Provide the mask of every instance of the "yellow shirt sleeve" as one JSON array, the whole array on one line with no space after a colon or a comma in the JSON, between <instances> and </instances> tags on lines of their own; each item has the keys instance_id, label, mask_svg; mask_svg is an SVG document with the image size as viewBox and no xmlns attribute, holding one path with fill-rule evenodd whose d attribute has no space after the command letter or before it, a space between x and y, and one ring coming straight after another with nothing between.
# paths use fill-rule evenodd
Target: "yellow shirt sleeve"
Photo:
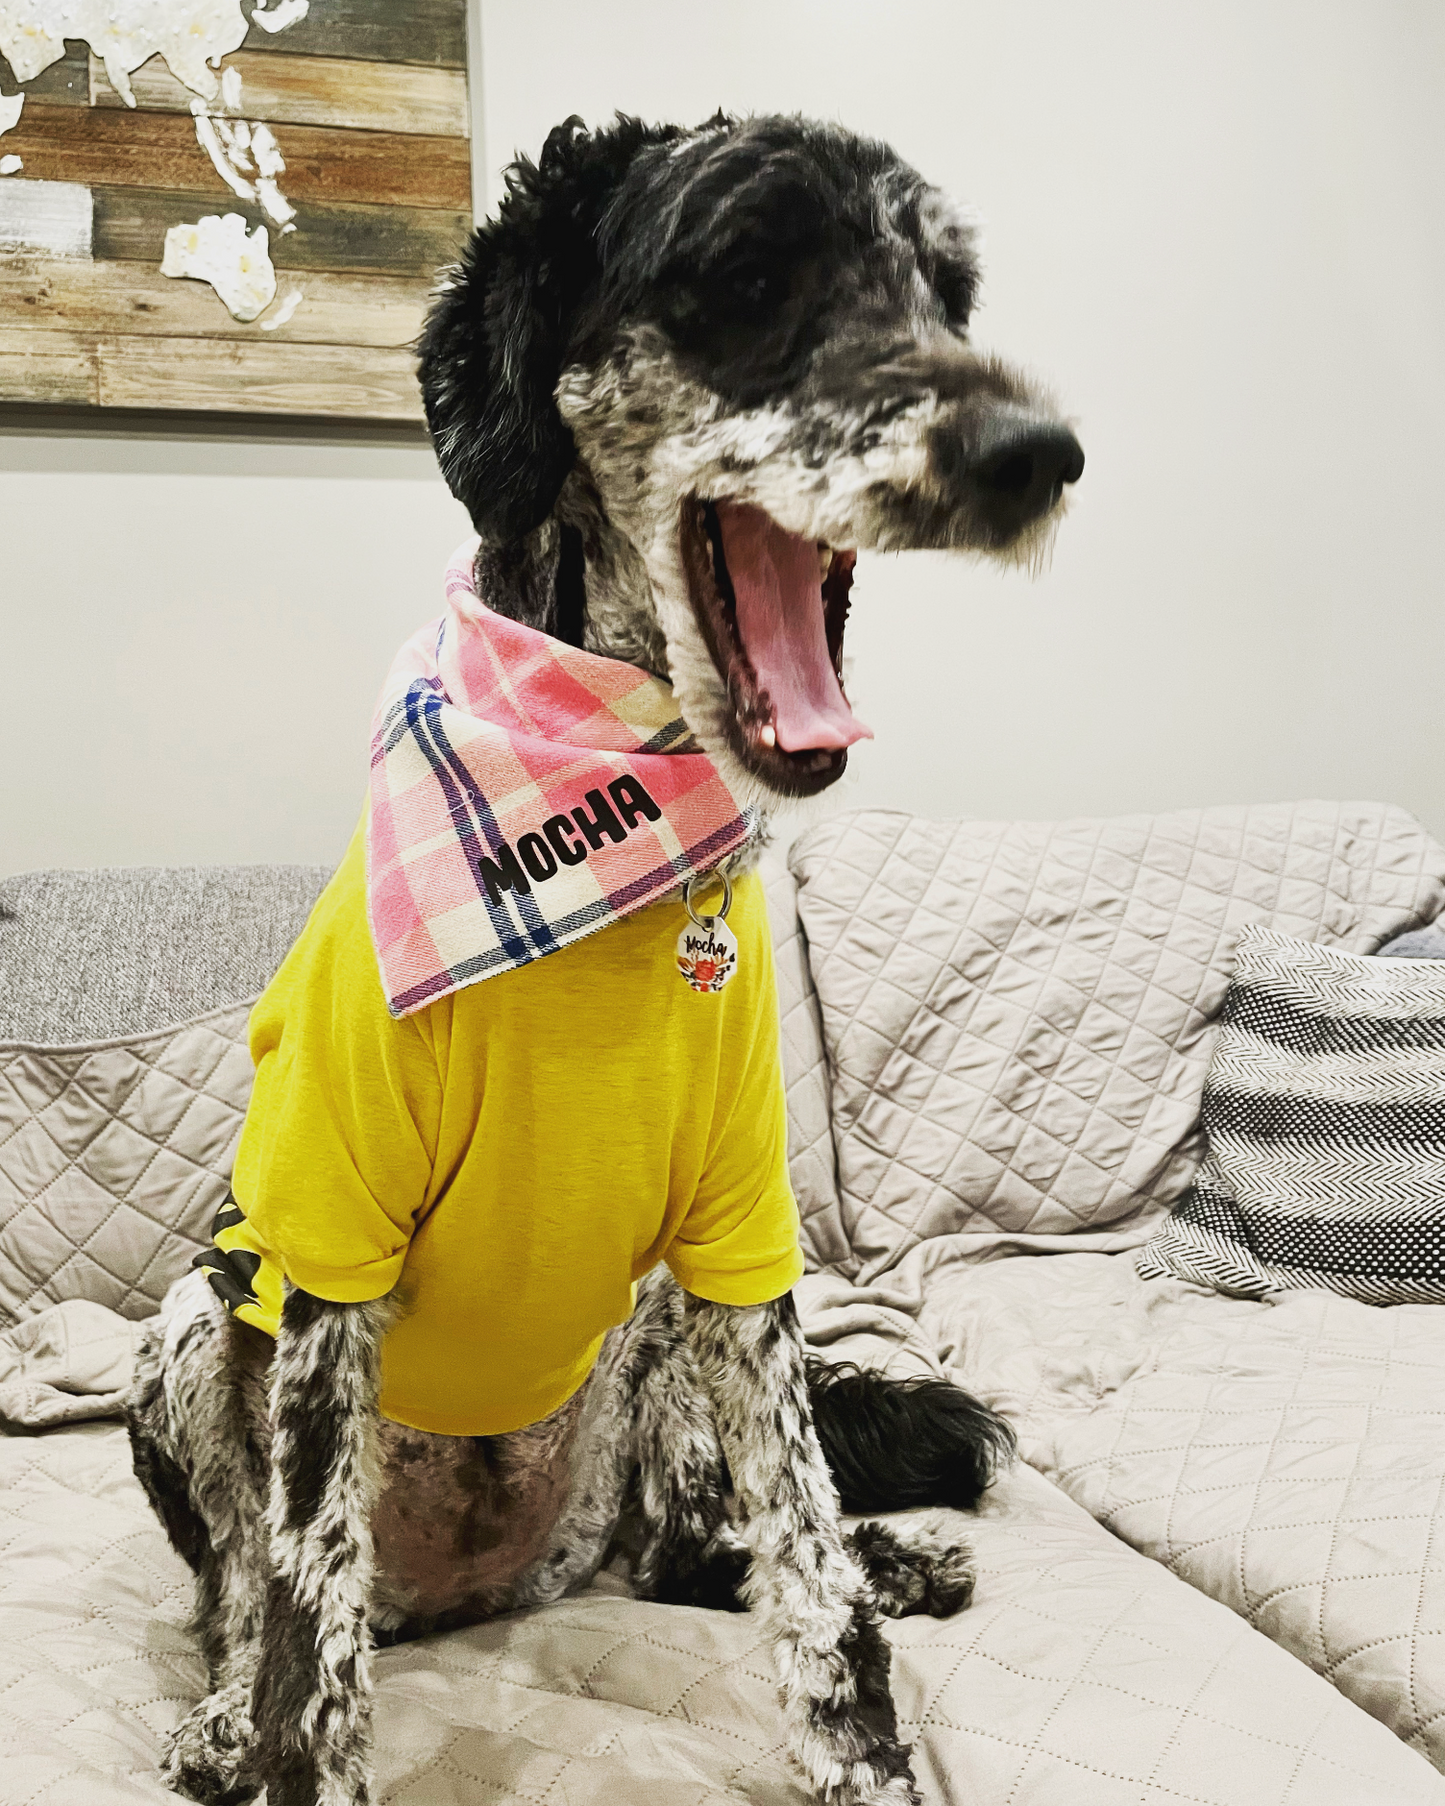
<instances>
[{"instance_id":1,"label":"yellow shirt sleeve","mask_svg":"<svg viewBox=\"0 0 1445 1806\"><path fill-rule=\"evenodd\" d=\"M788 1173L786 1103L779 1043L779 1026L770 934L759 884L758 908L745 941L740 937L739 970L731 988L746 984L743 1007L729 1031L745 1044L738 1051L740 1077L730 1099L724 1096L713 1128L705 1170L694 1201L664 1259L684 1290L713 1302L745 1306L770 1302L790 1290L804 1272L797 1208Z\"/></svg>"},{"instance_id":2,"label":"yellow shirt sleeve","mask_svg":"<svg viewBox=\"0 0 1445 1806\"><path fill-rule=\"evenodd\" d=\"M290 1281L322 1299L358 1303L385 1295L397 1282L418 1215L426 1208L432 1178L441 1100L436 1058L425 1030L415 1019L394 1020L387 1010L364 916L363 841L359 831L298 944L251 1014L250 1045L257 1078L237 1153L232 1191L250 1226Z\"/></svg>"}]
</instances>

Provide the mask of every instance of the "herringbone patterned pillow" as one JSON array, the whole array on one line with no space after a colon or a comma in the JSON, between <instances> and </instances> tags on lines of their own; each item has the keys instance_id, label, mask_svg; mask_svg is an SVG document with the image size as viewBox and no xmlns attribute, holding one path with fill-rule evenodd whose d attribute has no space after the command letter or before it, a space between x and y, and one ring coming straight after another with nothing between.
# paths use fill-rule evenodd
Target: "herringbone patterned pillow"
<instances>
[{"instance_id":1,"label":"herringbone patterned pillow","mask_svg":"<svg viewBox=\"0 0 1445 1806\"><path fill-rule=\"evenodd\" d=\"M1139 1271L1146 1277L1179 1276L1239 1295L1258 1296L1277 1288L1322 1286L1369 1303L1445 1302L1445 962L1361 957L1253 926L1242 935L1202 1101L1207 1154L1193 1184L1158 1234L1139 1253Z\"/></svg>"}]
</instances>

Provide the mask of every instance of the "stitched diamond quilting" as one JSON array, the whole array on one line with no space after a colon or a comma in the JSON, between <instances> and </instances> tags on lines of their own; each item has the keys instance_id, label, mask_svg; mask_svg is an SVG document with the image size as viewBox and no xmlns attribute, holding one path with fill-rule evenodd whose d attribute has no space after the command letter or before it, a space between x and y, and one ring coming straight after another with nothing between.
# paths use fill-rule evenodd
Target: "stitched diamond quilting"
<instances>
[{"instance_id":1,"label":"stitched diamond quilting","mask_svg":"<svg viewBox=\"0 0 1445 1806\"><path fill-rule=\"evenodd\" d=\"M1107 1247L1135 1247L1190 1181L1199 1157L1197 1110L1217 1013L1242 927L1255 920L1363 952L1445 905L1445 852L1403 811L1373 804L1312 803L1058 823L931 823L884 811L859 811L820 825L793 844L790 859L819 1002L837 1153L838 1215L820 1204L809 1227L815 1243L848 1250L828 1263L867 1284L919 1242L944 1234L970 1234L979 1253L1023 1235L1040 1250L1086 1228Z\"/></svg>"},{"instance_id":2,"label":"stitched diamond quilting","mask_svg":"<svg viewBox=\"0 0 1445 1806\"><path fill-rule=\"evenodd\" d=\"M1140 1280L1128 1253L933 1269L921 1320L960 1380L1011 1416L1025 1457L1117 1536L1231 1609L1335 1685L1443 1769L1445 1757L1445 1316L1434 1306L1373 1307L1321 1291L1288 1293L1264 1302L1228 1299L1178 1282Z\"/></svg>"},{"instance_id":3,"label":"stitched diamond quilting","mask_svg":"<svg viewBox=\"0 0 1445 1806\"><path fill-rule=\"evenodd\" d=\"M226 1187L253 1075L245 1040L249 1002L177 1027L119 1042L79 1048L0 1047L0 1319L9 1320L68 1298L87 1298L132 1317L149 1315L203 1241Z\"/></svg>"},{"instance_id":4,"label":"stitched diamond quilting","mask_svg":"<svg viewBox=\"0 0 1445 1806\"><path fill-rule=\"evenodd\" d=\"M1445 1785L1418 1757L1250 1627L1125 1547L1040 1477L1021 1469L993 1491L976 1520L949 1520L974 1536L981 1576L975 1605L949 1620L911 1619L888 1628L901 1732L911 1740L925 1797L945 1803L995 1800L1029 1806L1441 1806ZM377 1659L378 1798L389 1806L534 1806L565 1801L571 1806L805 1806L807 1797L784 1761L771 1658L757 1617L646 1605L599 1593L382 1652ZM0 1437L0 1739L5 1751L3 1798L32 1806L167 1800L156 1773L160 1737L200 1693L203 1664L183 1624L191 1583L134 1482L123 1428L97 1424L51 1435Z\"/></svg>"}]
</instances>

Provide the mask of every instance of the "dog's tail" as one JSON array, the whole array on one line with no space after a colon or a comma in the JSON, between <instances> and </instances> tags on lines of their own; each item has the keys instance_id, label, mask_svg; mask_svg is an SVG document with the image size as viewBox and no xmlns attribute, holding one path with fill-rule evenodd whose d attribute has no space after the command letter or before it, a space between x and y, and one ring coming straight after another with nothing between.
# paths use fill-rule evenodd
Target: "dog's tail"
<instances>
[{"instance_id":1,"label":"dog's tail","mask_svg":"<svg viewBox=\"0 0 1445 1806\"><path fill-rule=\"evenodd\" d=\"M1017 1438L1008 1423L960 1388L941 1378L893 1379L850 1363L832 1364L810 1357L807 1363L808 1387L815 1427L845 1513L868 1514L928 1506L973 1509L992 1480L998 1463L1012 1456Z\"/></svg>"}]
</instances>

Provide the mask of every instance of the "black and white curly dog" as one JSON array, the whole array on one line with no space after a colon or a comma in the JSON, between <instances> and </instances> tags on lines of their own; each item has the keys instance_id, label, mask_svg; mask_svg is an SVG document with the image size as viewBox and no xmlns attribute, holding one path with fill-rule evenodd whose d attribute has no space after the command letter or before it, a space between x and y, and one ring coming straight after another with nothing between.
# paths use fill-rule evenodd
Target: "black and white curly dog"
<instances>
[{"instance_id":1,"label":"black and white curly dog","mask_svg":"<svg viewBox=\"0 0 1445 1806\"><path fill-rule=\"evenodd\" d=\"M421 342L421 380L441 467L480 531L480 590L490 605L558 637L670 677L685 717L739 796L762 802L815 793L836 780L859 733L838 680L856 550L956 547L1025 563L1038 557L1084 460L1074 436L1018 374L972 348L967 331L979 275L970 219L881 144L794 118L718 119L692 130L624 120L590 135L574 119L552 133L538 162L515 165L505 200L443 284ZM974 1584L967 1546L870 1524L845 1536L838 1513L976 1503L1012 1438L1002 1422L944 1382L906 1385L806 1361L792 1299L741 1309L688 1297L658 1268L580 1393L544 1423L498 1438L425 1436L380 1418L374 1406L388 1303L333 1304L289 1287L276 1343L226 1315L198 1273L175 1286L143 1346L130 1414L137 1472L197 1583L196 1623L213 1689L170 1738L165 1777L196 1800L350 1805L370 1799L371 1645L558 1598L594 1576L627 1522L642 1597L762 1613L775 1651L789 1748L818 1798L843 1806L918 1799L894 1713L880 1616L961 1609ZM718 512L742 504L810 564L756 659L740 616Z\"/></svg>"}]
</instances>

